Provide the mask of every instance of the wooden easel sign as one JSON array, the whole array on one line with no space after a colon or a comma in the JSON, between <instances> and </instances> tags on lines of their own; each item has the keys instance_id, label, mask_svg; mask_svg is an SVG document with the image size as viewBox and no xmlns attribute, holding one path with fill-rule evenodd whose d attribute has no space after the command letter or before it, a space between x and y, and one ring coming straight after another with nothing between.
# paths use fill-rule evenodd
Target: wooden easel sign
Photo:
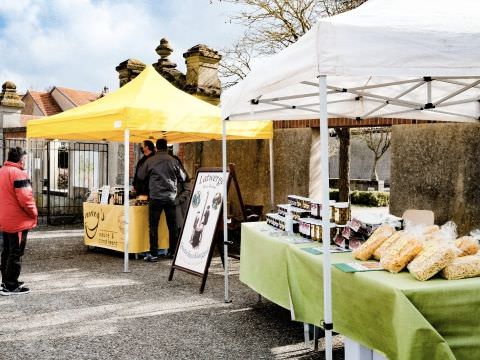
<instances>
[{"instance_id":1,"label":"wooden easel sign","mask_svg":"<svg viewBox=\"0 0 480 360\"><path fill-rule=\"evenodd\" d=\"M194 275L202 277L202 284L199 292L203 292L214 248L214 241L218 226L221 219L222 210L223 188L224 180L221 168L200 168L197 173L185 221L178 242L169 277L169 281L172 280L174 270L178 269ZM228 186L230 181L230 171L227 172Z\"/></svg>"}]
</instances>

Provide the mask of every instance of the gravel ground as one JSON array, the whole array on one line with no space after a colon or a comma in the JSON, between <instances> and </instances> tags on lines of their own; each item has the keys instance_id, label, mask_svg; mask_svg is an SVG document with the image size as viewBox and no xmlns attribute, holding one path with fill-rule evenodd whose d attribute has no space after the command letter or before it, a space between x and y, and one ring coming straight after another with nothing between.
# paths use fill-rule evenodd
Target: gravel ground
<instances>
[{"instance_id":1,"label":"gravel ground","mask_svg":"<svg viewBox=\"0 0 480 360\"><path fill-rule=\"evenodd\" d=\"M256 294L238 280L239 262L232 259L230 283L233 303L223 303L223 269L219 258L214 257L204 295L198 293L200 278L176 271L172 282L167 281L171 261L163 260L157 263L146 263L141 260L130 260L130 273L123 273L123 256L115 253L86 250L80 231L72 228L50 231L44 229L30 233L21 277L31 289L31 293L16 297L0 297L0 359L178 359L324 359L324 354L305 347L303 343L303 324L291 321L289 312L264 299L260 303ZM342 336L335 336L334 359L343 359Z\"/></svg>"}]
</instances>

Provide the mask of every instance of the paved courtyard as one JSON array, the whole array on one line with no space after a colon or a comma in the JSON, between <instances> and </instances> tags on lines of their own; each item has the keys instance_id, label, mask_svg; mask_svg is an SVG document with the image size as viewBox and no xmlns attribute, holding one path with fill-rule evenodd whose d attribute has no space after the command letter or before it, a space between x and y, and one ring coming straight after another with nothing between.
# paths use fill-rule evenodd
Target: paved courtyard
<instances>
[{"instance_id":1,"label":"paved courtyard","mask_svg":"<svg viewBox=\"0 0 480 360\"><path fill-rule=\"evenodd\" d=\"M130 273L123 273L123 256L114 253L86 250L80 230L52 228L55 231L33 231L28 241L21 279L31 287L31 294L14 297L0 297L0 333L1 359L227 359L324 359L324 354L303 346L303 324L290 321L289 312L264 299L259 303L257 294L238 281L239 261L232 260L230 283L233 303L223 303L223 269L219 258L214 259L203 296L198 293L200 279L177 271L172 282L167 281L171 261L163 260L157 263L146 263L141 260L130 260ZM343 359L342 338L336 335L334 359Z\"/></svg>"}]
</instances>

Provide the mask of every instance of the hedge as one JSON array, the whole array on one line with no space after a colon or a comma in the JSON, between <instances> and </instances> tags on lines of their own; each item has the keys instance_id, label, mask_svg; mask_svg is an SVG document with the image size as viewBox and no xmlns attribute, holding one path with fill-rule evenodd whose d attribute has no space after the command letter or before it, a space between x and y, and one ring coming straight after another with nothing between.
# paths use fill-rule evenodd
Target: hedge
<instances>
[{"instance_id":1,"label":"hedge","mask_svg":"<svg viewBox=\"0 0 480 360\"><path fill-rule=\"evenodd\" d=\"M370 206L374 207L389 206L389 192L369 191L360 191L356 190L350 193L350 199L352 204ZM339 199L339 189L330 189L330 199L338 201Z\"/></svg>"}]
</instances>

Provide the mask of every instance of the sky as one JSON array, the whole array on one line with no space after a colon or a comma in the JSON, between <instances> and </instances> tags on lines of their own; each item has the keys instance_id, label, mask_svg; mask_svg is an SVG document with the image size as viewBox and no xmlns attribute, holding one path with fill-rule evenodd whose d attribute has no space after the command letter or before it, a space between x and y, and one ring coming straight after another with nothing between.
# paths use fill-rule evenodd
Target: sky
<instances>
[{"instance_id":1,"label":"sky","mask_svg":"<svg viewBox=\"0 0 480 360\"><path fill-rule=\"evenodd\" d=\"M119 63L129 58L137 59L147 64L155 63L159 57L155 51L162 37L167 38L174 50L170 59L177 63L179 70L185 72L183 53L194 45L202 43L216 50L227 47L240 37L244 30L238 25L229 23L228 15L239 10L239 6L215 1L212 5L210 0L0 0L0 83L10 80L16 84L19 92L30 90L44 91L53 86L57 86L99 92L106 86L112 91L118 88L118 74L114 69Z\"/></svg>"}]
</instances>

